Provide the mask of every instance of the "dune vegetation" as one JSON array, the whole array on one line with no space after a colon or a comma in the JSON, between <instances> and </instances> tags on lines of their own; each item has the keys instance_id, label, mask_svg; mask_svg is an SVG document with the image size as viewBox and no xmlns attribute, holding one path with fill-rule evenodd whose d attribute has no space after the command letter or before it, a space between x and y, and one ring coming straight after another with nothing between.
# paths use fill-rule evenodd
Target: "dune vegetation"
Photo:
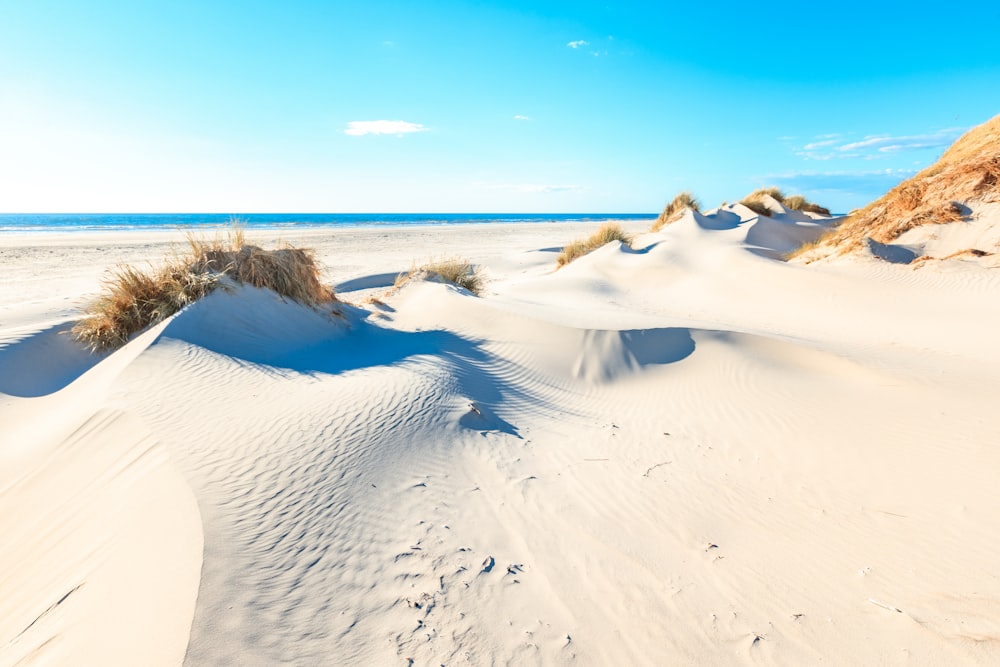
<instances>
[{"instance_id":1,"label":"dune vegetation","mask_svg":"<svg viewBox=\"0 0 1000 667\"><path fill-rule=\"evenodd\" d=\"M269 289L284 297L312 306L335 301L334 290L321 282L319 269L310 250L286 246L269 251L247 243L242 228L235 228L226 236L206 240L188 236L188 251L168 259L160 266L144 270L128 265L117 266L108 272L99 295L84 308L85 316L71 329L75 338L94 351L111 350L125 344L137 332L167 318L216 289L227 279L235 283Z\"/></svg>"},{"instance_id":2,"label":"dune vegetation","mask_svg":"<svg viewBox=\"0 0 1000 667\"><path fill-rule=\"evenodd\" d=\"M794 210L816 214L824 216L831 216L831 211L827 208L812 202L801 195L792 195L784 198L782 203L784 207L790 210Z\"/></svg>"},{"instance_id":3,"label":"dune vegetation","mask_svg":"<svg viewBox=\"0 0 1000 667\"><path fill-rule=\"evenodd\" d=\"M742 199L739 203L760 215L771 217L774 213L766 206L765 197L771 197L779 203L783 202L785 198L781 190L776 187L760 188L754 191Z\"/></svg>"},{"instance_id":4,"label":"dune vegetation","mask_svg":"<svg viewBox=\"0 0 1000 667\"><path fill-rule=\"evenodd\" d=\"M396 279L394 287L398 288L410 280L429 280L450 283L462 288L477 296L481 294L483 287L483 280L480 269L472 266L468 260L456 257L438 259L419 266L415 263L409 271L399 274Z\"/></svg>"},{"instance_id":5,"label":"dune vegetation","mask_svg":"<svg viewBox=\"0 0 1000 667\"><path fill-rule=\"evenodd\" d=\"M809 261L832 255L842 255L861 249L869 238L879 243L891 243L907 231L923 225L952 223L964 219L968 212L966 205L971 202L995 202L1000 200L1000 115L962 135L934 164L893 188L882 197L850 215L839 225L814 243L797 250L791 257L802 257Z\"/></svg>"},{"instance_id":6,"label":"dune vegetation","mask_svg":"<svg viewBox=\"0 0 1000 667\"><path fill-rule=\"evenodd\" d=\"M665 207L652 226L651 231L655 232L659 230L663 227L679 219L686 210L700 211L700 203L690 191L682 191L675 196Z\"/></svg>"},{"instance_id":7,"label":"dune vegetation","mask_svg":"<svg viewBox=\"0 0 1000 667\"><path fill-rule=\"evenodd\" d=\"M560 268L589 253L614 241L619 241L627 245L631 243L631 235L625 232L618 223L606 222L594 233L585 239L574 241L564 247L557 260L558 266Z\"/></svg>"}]
</instances>

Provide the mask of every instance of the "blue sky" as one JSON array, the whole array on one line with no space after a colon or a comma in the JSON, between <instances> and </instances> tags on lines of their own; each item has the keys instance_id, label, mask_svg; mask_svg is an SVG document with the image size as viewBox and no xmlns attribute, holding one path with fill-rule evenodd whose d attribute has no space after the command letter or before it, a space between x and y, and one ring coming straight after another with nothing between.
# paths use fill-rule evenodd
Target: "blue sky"
<instances>
[{"instance_id":1,"label":"blue sky","mask_svg":"<svg viewBox=\"0 0 1000 667\"><path fill-rule=\"evenodd\" d=\"M94 2L0 1L0 212L656 212L680 189L692 189L707 206L737 199L756 187L775 184L841 211L862 205L936 158L962 131L1000 113L1000 52L991 33L1000 23L1000 2L956 2L927 11L864 1L821 4L533 2Z\"/></svg>"}]
</instances>

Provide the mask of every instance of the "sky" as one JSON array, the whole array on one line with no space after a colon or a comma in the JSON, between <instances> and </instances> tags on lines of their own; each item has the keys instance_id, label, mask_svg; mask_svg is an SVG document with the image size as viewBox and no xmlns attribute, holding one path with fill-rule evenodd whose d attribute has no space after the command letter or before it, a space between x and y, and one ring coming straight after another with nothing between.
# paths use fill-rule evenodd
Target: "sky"
<instances>
[{"instance_id":1,"label":"sky","mask_svg":"<svg viewBox=\"0 0 1000 667\"><path fill-rule=\"evenodd\" d=\"M963 131L1000 113L1000 53L991 34L1000 23L1000 3L953 1L930 12L877 1L825 3L661 2L335 2L137 2L0 0L0 212L533 212L654 213L680 190L692 190L706 208L738 199L757 187L775 185L842 212L862 206L937 158Z\"/></svg>"}]
</instances>

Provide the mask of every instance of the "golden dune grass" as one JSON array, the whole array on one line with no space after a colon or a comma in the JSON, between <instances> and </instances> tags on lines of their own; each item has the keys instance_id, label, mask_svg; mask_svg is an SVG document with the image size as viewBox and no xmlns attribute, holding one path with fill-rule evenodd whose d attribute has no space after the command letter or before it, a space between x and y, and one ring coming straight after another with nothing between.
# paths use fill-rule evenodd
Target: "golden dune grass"
<instances>
[{"instance_id":1,"label":"golden dune grass","mask_svg":"<svg viewBox=\"0 0 1000 667\"><path fill-rule=\"evenodd\" d=\"M759 215L770 217L774 214L766 205L764 201L765 196L769 196L781 203L784 201L784 196L780 189L776 187L768 187L756 190L751 193L742 199L739 203L745 206Z\"/></svg>"},{"instance_id":2,"label":"golden dune grass","mask_svg":"<svg viewBox=\"0 0 1000 667\"><path fill-rule=\"evenodd\" d=\"M828 256L842 255L863 248L867 237L881 243L890 243L909 230L923 225L955 222L964 219L964 204L975 201L1000 201L1000 115L962 135L936 163L893 188L881 198L848 216L840 225L826 234L817 242L793 252L791 257L802 257L809 261Z\"/></svg>"},{"instance_id":3,"label":"golden dune grass","mask_svg":"<svg viewBox=\"0 0 1000 667\"><path fill-rule=\"evenodd\" d=\"M609 222L604 224L593 234L585 239L573 241L563 249L557 260L558 267L560 268L610 242L617 241L627 244L631 243L631 236L624 231L618 223Z\"/></svg>"},{"instance_id":4,"label":"golden dune grass","mask_svg":"<svg viewBox=\"0 0 1000 667\"><path fill-rule=\"evenodd\" d=\"M310 250L290 247L267 250L246 243L242 229L235 229L225 238L202 240L189 235L189 252L168 259L162 266L145 271L129 265L120 265L110 270L103 281L103 289L96 299L85 307L85 316L71 329L75 339L95 351L113 349L125 344L135 333L170 316L214 290L225 277L236 282L273 290L280 295L313 306L336 300L332 289L320 282L320 272Z\"/></svg>"},{"instance_id":5,"label":"golden dune grass","mask_svg":"<svg viewBox=\"0 0 1000 667\"><path fill-rule=\"evenodd\" d=\"M787 209L813 213L825 216L830 216L831 212L827 208L811 202L801 195L792 195L784 198L782 203Z\"/></svg>"},{"instance_id":6,"label":"golden dune grass","mask_svg":"<svg viewBox=\"0 0 1000 667\"><path fill-rule=\"evenodd\" d=\"M454 257L435 260L419 266L415 263L408 272L402 273L397 276L394 287L398 288L408 281L413 279L436 280L454 284L477 296L481 294L483 286L481 271L473 267L468 260Z\"/></svg>"},{"instance_id":7,"label":"golden dune grass","mask_svg":"<svg viewBox=\"0 0 1000 667\"><path fill-rule=\"evenodd\" d=\"M659 230L663 227L679 219L686 210L700 211L700 202L688 191L682 191L675 196L665 207L653 225L651 231L655 232Z\"/></svg>"}]
</instances>

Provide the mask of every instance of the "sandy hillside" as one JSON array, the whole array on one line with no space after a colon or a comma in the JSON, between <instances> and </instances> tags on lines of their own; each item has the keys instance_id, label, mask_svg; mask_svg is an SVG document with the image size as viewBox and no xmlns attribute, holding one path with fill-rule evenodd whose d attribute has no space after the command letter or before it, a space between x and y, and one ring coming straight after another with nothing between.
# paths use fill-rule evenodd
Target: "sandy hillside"
<instances>
[{"instance_id":1,"label":"sandy hillside","mask_svg":"<svg viewBox=\"0 0 1000 667\"><path fill-rule=\"evenodd\" d=\"M869 205L851 214L815 243L804 246L794 253L799 261L809 262L849 254L861 254L900 264L916 264L956 259L992 267L1000 266L1000 128L1000 115L964 133L934 164L898 185Z\"/></svg>"},{"instance_id":2,"label":"sandy hillside","mask_svg":"<svg viewBox=\"0 0 1000 667\"><path fill-rule=\"evenodd\" d=\"M108 264L158 256L168 239L123 235L0 239L6 268L19 288L5 287L0 305L0 532L10 537L0 547L0 665L316 665L471 665L994 664L1000 660L1000 511L996 489L1000 355L993 331L1000 322L1000 274L973 261L926 262L917 269L860 256L806 265L775 259L823 233L830 222L783 209L766 219L738 204L705 213L688 212L658 233L639 233L631 248L614 242L555 272L557 249L595 226L515 225L492 229L363 230L291 239L315 246L345 304L315 311L252 288L216 292L107 357L90 358L59 334ZM395 274L416 259L458 253L483 266L488 281L481 299L446 284L414 281L387 293Z\"/></svg>"}]
</instances>

